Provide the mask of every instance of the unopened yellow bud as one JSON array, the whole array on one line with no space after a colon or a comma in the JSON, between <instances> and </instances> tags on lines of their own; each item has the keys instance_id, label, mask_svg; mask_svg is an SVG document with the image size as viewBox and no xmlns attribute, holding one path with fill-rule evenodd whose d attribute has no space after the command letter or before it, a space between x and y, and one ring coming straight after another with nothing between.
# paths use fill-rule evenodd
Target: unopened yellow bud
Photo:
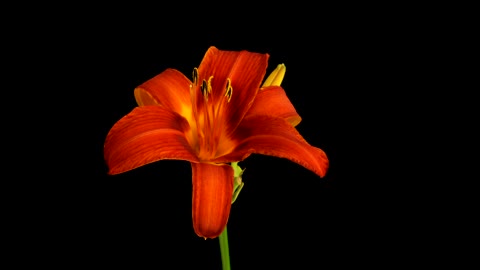
<instances>
[{"instance_id":1,"label":"unopened yellow bud","mask_svg":"<svg viewBox=\"0 0 480 270\"><path fill-rule=\"evenodd\" d=\"M262 87L271 86L280 86L283 79L285 75L286 70L286 66L283 64L279 64L276 68L267 78L262 86Z\"/></svg>"}]
</instances>

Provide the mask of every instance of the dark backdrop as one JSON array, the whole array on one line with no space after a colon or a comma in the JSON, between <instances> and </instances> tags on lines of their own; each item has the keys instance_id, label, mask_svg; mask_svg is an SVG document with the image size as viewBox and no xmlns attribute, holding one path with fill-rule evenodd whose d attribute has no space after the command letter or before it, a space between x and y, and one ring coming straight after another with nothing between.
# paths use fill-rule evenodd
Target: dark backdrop
<instances>
[{"instance_id":1,"label":"dark backdrop","mask_svg":"<svg viewBox=\"0 0 480 270\"><path fill-rule=\"evenodd\" d=\"M231 17L221 12L215 16L193 10L169 19L164 19L166 9L155 16L144 16L140 13L89 12L87 16L77 17L63 29L58 26L63 21L69 21L68 14L44 27L32 26L34 33L42 33L33 50L25 49L31 56L29 62L35 70L49 69L37 82L50 99L48 114L36 120L48 119L35 132L46 138L37 145L38 174L46 176L25 188L36 203L28 203L24 216L29 220L23 224L29 249L40 254L36 260L44 263L108 267L128 266L134 269L143 269L146 264L162 270L194 265L200 269L221 269L218 240L204 240L194 234L191 218L191 170L188 162L167 160L155 163L115 176L108 175L103 156L103 142L112 125L136 106L133 93L135 87L168 68L175 68L189 76L193 67L198 66L206 50L212 45L223 50L245 50L270 54L268 73L282 62L288 69L282 85L303 120L297 128L309 143L325 150L331 163L327 176L320 178L301 166L287 160L255 154L240 164L246 168L244 176L245 185L237 201L233 204L228 225L232 269L262 269L297 265L296 269L321 267L330 263L340 265L351 263L370 265L394 254L390 247L397 242L398 232L391 229L390 225L397 222L391 214L394 209L389 203L399 182L394 185L374 181L379 174L385 179L392 179L392 174L382 174L383 168L390 161L379 159L373 144L378 142L385 130L376 128L374 133L371 119L381 114L378 107L388 107L390 101L384 98L381 89L387 86L394 91L398 90L398 81L392 80L391 64L403 56L395 49L401 41L389 33L396 30L396 24L382 24L382 18L373 19L358 14L353 9L334 9L335 15L309 10L299 13L256 12L248 9L241 15ZM389 151L392 145L386 140L381 151Z\"/></svg>"},{"instance_id":2,"label":"dark backdrop","mask_svg":"<svg viewBox=\"0 0 480 270\"><path fill-rule=\"evenodd\" d=\"M369 196L358 194L365 172L346 165L347 156L342 156L355 139L355 133L347 127L352 117L358 117L343 104L359 79L352 69L365 68L358 62L364 59L356 53L355 38L339 37L335 34L321 31L304 34L291 30L270 32L266 29L262 30L241 27L227 31L205 31L195 33L195 29L188 29L184 37L178 37L176 32L166 34L160 28L153 42L143 36L122 35L114 42L109 40L100 52L103 56L93 69L97 84L86 87L85 91L89 92L96 111L94 118L89 119L91 146L91 157L83 161L92 166L95 177L77 180L85 195L77 204L83 223L80 240L88 239L92 246L85 256L97 256L106 264L112 261L136 264L140 261L163 265L167 263L188 264L193 261L202 269L220 269L220 258L218 240L203 240L194 234L191 218L191 170L188 161L162 161L116 176L107 176L102 154L102 145L110 127L135 106L133 88L169 67L178 69L188 76L193 67L197 66L210 44L224 50L247 50L270 54L269 72L279 63L286 63L287 71L283 86L303 119L298 129L311 144L323 149L331 160L331 166L325 178L321 179L306 169L289 161L272 157L253 155L240 164L246 168L244 176L245 185L237 202L233 204L228 226L232 265L233 269L247 269L253 266L281 266L286 263L319 264L327 258L353 252L364 244L366 223L371 223L369 209L361 202ZM356 132L363 132L361 125Z\"/></svg>"}]
</instances>

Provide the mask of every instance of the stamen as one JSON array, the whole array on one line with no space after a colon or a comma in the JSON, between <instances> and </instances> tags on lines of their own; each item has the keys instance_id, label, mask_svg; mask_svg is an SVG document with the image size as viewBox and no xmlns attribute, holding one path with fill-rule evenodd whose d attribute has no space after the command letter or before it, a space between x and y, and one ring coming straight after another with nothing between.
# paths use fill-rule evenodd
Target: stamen
<instances>
[{"instance_id":1,"label":"stamen","mask_svg":"<svg viewBox=\"0 0 480 270\"><path fill-rule=\"evenodd\" d=\"M193 70L193 75L192 73L193 81L193 85L196 86L197 86L198 80L198 69L195 67Z\"/></svg>"},{"instance_id":2,"label":"stamen","mask_svg":"<svg viewBox=\"0 0 480 270\"><path fill-rule=\"evenodd\" d=\"M227 102L230 102L233 92L233 89L231 85L231 81L228 77L227 79L227 83L225 93L225 95L223 96L227 97Z\"/></svg>"},{"instance_id":3,"label":"stamen","mask_svg":"<svg viewBox=\"0 0 480 270\"><path fill-rule=\"evenodd\" d=\"M202 92L206 101L208 101L208 95L209 93L207 81L205 79L202 81L201 90Z\"/></svg>"},{"instance_id":4,"label":"stamen","mask_svg":"<svg viewBox=\"0 0 480 270\"><path fill-rule=\"evenodd\" d=\"M212 91L212 89L211 82L213 78L213 76L210 76L208 80L207 87L207 88L209 95Z\"/></svg>"}]
</instances>

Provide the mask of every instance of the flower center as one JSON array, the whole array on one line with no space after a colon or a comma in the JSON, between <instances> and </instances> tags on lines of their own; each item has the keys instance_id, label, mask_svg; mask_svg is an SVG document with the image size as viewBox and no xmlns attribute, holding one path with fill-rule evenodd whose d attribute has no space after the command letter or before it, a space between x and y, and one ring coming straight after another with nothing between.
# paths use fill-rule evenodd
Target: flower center
<instances>
[{"instance_id":1,"label":"flower center","mask_svg":"<svg viewBox=\"0 0 480 270\"><path fill-rule=\"evenodd\" d=\"M193 147L201 161L207 161L219 156L218 147L224 135L226 122L225 113L226 106L232 98L233 90L230 78L227 78L224 82L218 81L214 81L213 75L200 79L197 68L194 68L192 84L190 86L190 94L192 105L192 115L194 120L193 127Z\"/></svg>"}]
</instances>

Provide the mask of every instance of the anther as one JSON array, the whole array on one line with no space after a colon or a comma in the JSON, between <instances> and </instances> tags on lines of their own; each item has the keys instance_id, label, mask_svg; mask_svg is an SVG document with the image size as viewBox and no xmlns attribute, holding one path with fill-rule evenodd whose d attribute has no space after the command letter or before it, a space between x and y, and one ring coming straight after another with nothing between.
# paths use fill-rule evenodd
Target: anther
<instances>
[{"instance_id":1,"label":"anther","mask_svg":"<svg viewBox=\"0 0 480 270\"><path fill-rule=\"evenodd\" d=\"M208 94L209 92L207 82L208 81L204 80L202 81L201 90L206 100L208 100Z\"/></svg>"},{"instance_id":2,"label":"anther","mask_svg":"<svg viewBox=\"0 0 480 270\"><path fill-rule=\"evenodd\" d=\"M193 85L196 86L198 82L198 69L195 67L193 70L193 75L192 73L193 81Z\"/></svg>"},{"instance_id":3,"label":"anther","mask_svg":"<svg viewBox=\"0 0 480 270\"><path fill-rule=\"evenodd\" d=\"M227 78L227 82L226 86L225 95L223 96L227 97L227 102L230 102L232 96L233 90L232 85L231 87L231 82L229 78Z\"/></svg>"},{"instance_id":4,"label":"anther","mask_svg":"<svg viewBox=\"0 0 480 270\"><path fill-rule=\"evenodd\" d=\"M211 82L213 78L213 76L210 76L208 80L207 87L207 88L209 95L212 91L212 89Z\"/></svg>"}]
</instances>

